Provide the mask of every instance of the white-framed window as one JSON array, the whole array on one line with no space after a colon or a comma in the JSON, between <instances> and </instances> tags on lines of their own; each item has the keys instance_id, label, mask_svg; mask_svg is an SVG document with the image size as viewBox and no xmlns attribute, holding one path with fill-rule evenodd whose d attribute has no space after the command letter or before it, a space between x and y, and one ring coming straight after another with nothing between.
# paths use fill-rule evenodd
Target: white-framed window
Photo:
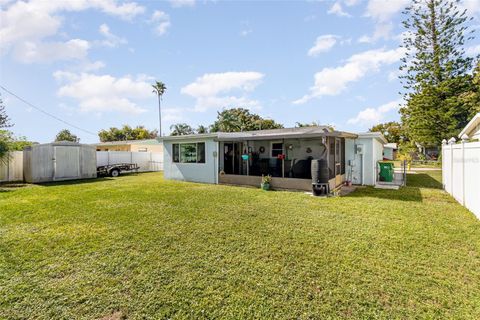
<instances>
[{"instance_id":1,"label":"white-framed window","mask_svg":"<svg viewBox=\"0 0 480 320\"><path fill-rule=\"evenodd\" d=\"M280 155L283 154L283 142L279 141L281 142L271 142L271 157L273 158L277 158L279 154Z\"/></svg>"},{"instance_id":2,"label":"white-framed window","mask_svg":"<svg viewBox=\"0 0 480 320\"><path fill-rule=\"evenodd\" d=\"M205 163L205 142L199 142L197 143L176 143L172 144L172 161L175 163Z\"/></svg>"},{"instance_id":3,"label":"white-framed window","mask_svg":"<svg viewBox=\"0 0 480 320\"><path fill-rule=\"evenodd\" d=\"M146 152L149 150L146 148L140 148L139 147L138 152Z\"/></svg>"}]
</instances>

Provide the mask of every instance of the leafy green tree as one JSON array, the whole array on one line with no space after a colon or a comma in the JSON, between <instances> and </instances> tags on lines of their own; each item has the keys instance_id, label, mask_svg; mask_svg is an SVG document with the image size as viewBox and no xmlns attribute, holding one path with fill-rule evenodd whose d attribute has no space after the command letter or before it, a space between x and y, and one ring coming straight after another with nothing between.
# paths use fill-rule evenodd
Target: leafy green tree
<instances>
[{"instance_id":1,"label":"leafy green tree","mask_svg":"<svg viewBox=\"0 0 480 320\"><path fill-rule=\"evenodd\" d=\"M139 140L152 139L156 138L158 133L156 129L151 131L147 129L143 126L137 126L133 128L128 125L124 125L120 128L112 127L107 130L102 129L98 134L101 142L118 141L135 140Z\"/></svg>"},{"instance_id":2,"label":"leafy green tree","mask_svg":"<svg viewBox=\"0 0 480 320\"><path fill-rule=\"evenodd\" d=\"M465 104L467 109L471 111L470 117L473 117L476 113L480 112L480 59L477 64L473 74L472 87L471 91L465 92L461 97L462 102Z\"/></svg>"},{"instance_id":3,"label":"leafy green tree","mask_svg":"<svg viewBox=\"0 0 480 320\"><path fill-rule=\"evenodd\" d=\"M300 128L303 127L317 127L321 126L321 124L315 121L310 122L312 123L304 123L296 122L295 126Z\"/></svg>"},{"instance_id":4,"label":"leafy green tree","mask_svg":"<svg viewBox=\"0 0 480 320\"><path fill-rule=\"evenodd\" d=\"M400 110L404 127L410 139L423 145L439 145L442 139L457 134L467 122L472 111L459 97L472 89L472 78L468 73L472 67L472 59L465 56L464 45L472 36L468 29L467 23L469 19L465 11L460 11L457 6L458 1L450 0L413 0L411 4L405 11L406 18L403 24L407 31L403 42L406 52L401 69L405 72L401 77L405 92L406 105Z\"/></svg>"},{"instance_id":5,"label":"leafy green tree","mask_svg":"<svg viewBox=\"0 0 480 320\"><path fill-rule=\"evenodd\" d=\"M217 113L217 119L210 127L210 132L232 132L249 131L271 129L283 128L283 125L277 123L273 120L269 119L265 119L256 114L252 113L247 109L243 108L233 108L231 109L227 109Z\"/></svg>"},{"instance_id":6,"label":"leafy green tree","mask_svg":"<svg viewBox=\"0 0 480 320\"><path fill-rule=\"evenodd\" d=\"M162 135L161 120L161 103L163 96L163 95L167 89L164 83L160 81L156 81L155 84L152 85L153 89L153 91L152 92L156 94L158 98L159 112L159 131L158 131L160 136Z\"/></svg>"},{"instance_id":7,"label":"leafy green tree","mask_svg":"<svg viewBox=\"0 0 480 320\"><path fill-rule=\"evenodd\" d=\"M10 143L11 141L8 135L7 136L8 131L4 130L0 130L0 163L4 163L7 159L7 155L10 147ZM11 126L9 118L7 114L6 115L5 107L3 103L3 101L0 95L0 129L2 128L6 128Z\"/></svg>"},{"instance_id":8,"label":"leafy green tree","mask_svg":"<svg viewBox=\"0 0 480 320\"><path fill-rule=\"evenodd\" d=\"M368 130L371 132L378 132L382 133L385 138L386 138L388 142L393 143L401 143L405 141L406 139L402 126L400 123L394 121L383 123L374 126Z\"/></svg>"},{"instance_id":9,"label":"leafy green tree","mask_svg":"<svg viewBox=\"0 0 480 320\"><path fill-rule=\"evenodd\" d=\"M208 127L207 127L203 125L199 125L197 129L196 130L197 133L202 134L209 133L209 131Z\"/></svg>"},{"instance_id":10,"label":"leafy green tree","mask_svg":"<svg viewBox=\"0 0 480 320\"><path fill-rule=\"evenodd\" d=\"M411 96L408 105L408 114L405 107L402 111L402 119L405 125L406 131L412 139L411 140L419 143L424 146L433 145L439 145L443 139L451 137L456 137L468 122L473 111L470 106L462 101L463 93L471 91L472 87L471 76L467 75L462 77L458 77L443 81L438 85L424 85L423 90L416 94Z\"/></svg>"},{"instance_id":11,"label":"leafy green tree","mask_svg":"<svg viewBox=\"0 0 480 320\"><path fill-rule=\"evenodd\" d=\"M187 135L194 134L195 132L191 126L185 123L178 123L170 126L170 128L172 131L170 135L172 136Z\"/></svg>"},{"instance_id":12,"label":"leafy green tree","mask_svg":"<svg viewBox=\"0 0 480 320\"><path fill-rule=\"evenodd\" d=\"M67 129L63 129L57 134L55 140L56 142L63 141L77 142L77 143L81 140L77 136L73 134Z\"/></svg>"},{"instance_id":13,"label":"leafy green tree","mask_svg":"<svg viewBox=\"0 0 480 320\"><path fill-rule=\"evenodd\" d=\"M0 94L0 129L3 128L11 127L12 125L8 116L6 113L5 107L2 99Z\"/></svg>"}]
</instances>

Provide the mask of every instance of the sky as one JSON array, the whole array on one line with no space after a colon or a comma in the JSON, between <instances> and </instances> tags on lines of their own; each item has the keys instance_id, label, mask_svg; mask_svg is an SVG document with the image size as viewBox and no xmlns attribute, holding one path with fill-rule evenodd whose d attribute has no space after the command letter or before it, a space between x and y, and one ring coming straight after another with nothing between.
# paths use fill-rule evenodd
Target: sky
<instances>
[{"instance_id":1,"label":"sky","mask_svg":"<svg viewBox=\"0 0 480 320\"><path fill-rule=\"evenodd\" d=\"M12 121L14 134L39 142L52 142L59 130L68 129L86 143L98 142L98 130L125 125L143 125L150 129L158 129L158 101L150 85L157 80L165 82L167 89L162 102L162 133L169 134L171 124L185 122L195 127L213 123L219 110L232 107L245 107L262 116L292 127L298 122L315 122L332 125L338 130L361 132L380 122L399 120L398 109L401 102L398 66L404 52L400 45L404 32L401 13L409 0L265 1L218 1L196 0L147 1L83 0L59 1L22 1L0 0L0 85L37 107L54 116L50 117L0 89L6 110ZM472 28L480 26L480 0L466 0L462 4L474 18ZM480 35L464 48L472 56L480 53Z\"/></svg>"}]
</instances>

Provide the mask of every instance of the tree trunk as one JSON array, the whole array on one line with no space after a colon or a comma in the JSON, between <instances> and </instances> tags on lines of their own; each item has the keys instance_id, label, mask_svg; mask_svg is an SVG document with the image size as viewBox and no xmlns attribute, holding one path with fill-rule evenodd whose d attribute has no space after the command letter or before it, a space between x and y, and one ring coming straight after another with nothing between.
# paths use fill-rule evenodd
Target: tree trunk
<instances>
[{"instance_id":1,"label":"tree trunk","mask_svg":"<svg viewBox=\"0 0 480 320\"><path fill-rule=\"evenodd\" d=\"M158 95L159 111L159 131L158 136L160 137L162 136L162 132L161 117L161 97L162 96Z\"/></svg>"},{"instance_id":2,"label":"tree trunk","mask_svg":"<svg viewBox=\"0 0 480 320\"><path fill-rule=\"evenodd\" d=\"M430 27L432 43L433 57L433 66L434 70L433 71L435 80L437 84L442 82L442 76L440 64L440 50L438 42L438 31L436 27L436 5L435 0L430 0L428 6L430 10Z\"/></svg>"}]
</instances>

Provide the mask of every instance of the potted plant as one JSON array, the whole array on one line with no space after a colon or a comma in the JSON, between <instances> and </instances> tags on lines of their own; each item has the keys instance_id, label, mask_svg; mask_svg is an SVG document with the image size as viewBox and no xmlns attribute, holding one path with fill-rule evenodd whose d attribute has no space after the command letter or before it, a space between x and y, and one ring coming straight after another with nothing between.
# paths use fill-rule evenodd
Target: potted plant
<instances>
[{"instance_id":1,"label":"potted plant","mask_svg":"<svg viewBox=\"0 0 480 320\"><path fill-rule=\"evenodd\" d=\"M262 175L261 185L261 189L265 190L269 190L270 188L270 184L272 177L269 175Z\"/></svg>"}]
</instances>

